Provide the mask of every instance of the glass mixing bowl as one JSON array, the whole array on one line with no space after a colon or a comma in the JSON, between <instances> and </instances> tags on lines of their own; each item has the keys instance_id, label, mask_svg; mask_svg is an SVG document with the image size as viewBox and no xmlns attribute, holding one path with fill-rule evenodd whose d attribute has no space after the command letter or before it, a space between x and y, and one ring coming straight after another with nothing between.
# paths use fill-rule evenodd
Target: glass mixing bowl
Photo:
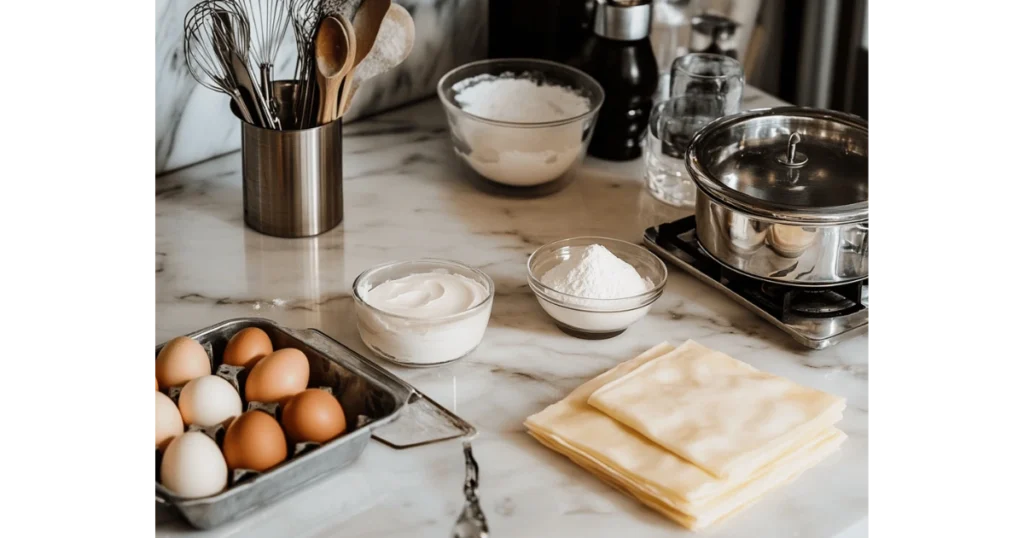
<instances>
[{"instance_id":1,"label":"glass mixing bowl","mask_svg":"<svg viewBox=\"0 0 1024 538\"><path fill-rule=\"evenodd\" d=\"M613 337L623 332L631 325L645 316L655 301L662 295L667 279L667 269L663 261L645 248L622 240L600 237L577 237L550 243L539 248L532 254L527 262L528 282L540 305L562 331L572 336L587 339L601 339ZM651 288L636 296L613 299L593 299L563 293L540 282L543 275L562 262L569 259L573 252L595 244L603 246L620 259L634 267L640 276L651 282Z\"/></svg>"},{"instance_id":2,"label":"glass mixing bowl","mask_svg":"<svg viewBox=\"0 0 1024 538\"><path fill-rule=\"evenodd\" d=\"M494 59L468 63L450 71L438 82L438 94L445 108L455 154L480 178L484 178L484 185L500 193L515 195L542 195L557 191L569 184L586 153L604 96L602 88L592 77L577 69L554 62L532 59ZM530 80L539 84L555 84L569 89L589 100L589 109L584 113L571 118L529 123L498 121L475 115L463 109L456 99L458 93L481 82L505 77Z\"/></svg>"},{"instance_id":3,"label":"glass mixing bowl","mask_svg":"<svg viewBox=\"0 0 1024 538\"><path fill-rule=\"evenodd\" d=\"M423 259L411 261L392 262L370 268L359 275L353 283L357 329L363 342L380 357L405 366L431 366L447 363L464 357L473 351L482 340L489 321L495 290L493 280L483 272L454 261L435 259ZM460 275L479 283L488 292L485 298L465 311L457 314L430 318L411 317L388 312L374 307L367 302L367 294L374 288L386 282L421 273L443 273Z\"/></svg>"}]
</instances>

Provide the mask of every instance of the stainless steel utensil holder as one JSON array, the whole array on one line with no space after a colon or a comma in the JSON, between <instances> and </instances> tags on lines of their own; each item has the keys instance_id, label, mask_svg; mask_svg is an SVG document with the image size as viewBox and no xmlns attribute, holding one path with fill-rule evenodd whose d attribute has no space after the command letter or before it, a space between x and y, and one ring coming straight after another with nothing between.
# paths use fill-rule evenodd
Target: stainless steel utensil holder
<instances>
[{"instance_id":1,"label":"stainless steel utensil holder","mask_svg":"<svg viewBox=\"0 0 1024 538\"><path fill-rule=\"evenodd\" d=\"M290 238L316 236L335 228L343 219L343 144L341 120L308 129L296 129L298 87L294 81L278 81L273 84L283 130L265 129L241 120L244 218L246 225L263 234ZM232 112L240 118L237 107L232 103Z\"/></svg>"}]
</instances>

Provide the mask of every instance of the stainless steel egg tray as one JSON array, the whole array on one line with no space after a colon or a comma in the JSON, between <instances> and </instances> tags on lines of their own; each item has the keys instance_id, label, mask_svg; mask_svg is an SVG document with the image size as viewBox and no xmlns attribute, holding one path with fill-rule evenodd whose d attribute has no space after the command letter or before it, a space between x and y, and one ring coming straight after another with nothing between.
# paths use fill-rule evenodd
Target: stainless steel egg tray
<instances>
[{"instance_id":1,"label":"stainless steel egg tray","mask_svg":"<svg viewBox=\"0 0 1024 538\"><path fill-rule=\"evenodd\" d=\"M245 368L223 364L219 364L213 374L228 381L240 396L244 400L244 382L247 372ZM274 417L279 424L283 424L282 415L283 406L276 403L270 403L255 401L247 401L247 407L243 411L259 410L265 412ZM219 447L223 447L223 442L226 431L225 423L204 427L196 425L190 425L185 431L200 431L216 442ZM309 442L289 443L287 452L286 461L319 447L323 443ZM229 475L228 488L244 482L262 473L252 469L233 469ZM179 397L184 384L168 388L165 392L175 404L179 405ZM370 423L371 419L365 415L358 415L356 419L356 427ZM157 448L155 452L156 458L157 478L158 484L160 480L159 472L162 454ZM212 358L215 354L209 342L202 345L211 359L211 367L214 362ZM313 387L333 394L333 388L329 386Z\"/></svg>"},{"instance_id":2,"label":"stainless steel egg tray","mask_svg":"<svg viewBox=\"0 0 1024 538\"><path fill-rule=\"evenodd\" d=\"M308 357L310 365L310 387L330 390L341 403L349 429L342 435L324 444L312 443L292 444L284 462L264 472L238 469L230 473L228 488L215 495L193 499L179 497L159 483L159 452L157 456L156 502L172 507L195 528L207 529L244 516L320 479L339 471L356 460L372 437L395 449L403 449L450 439L472 437L477 432L473 427L383 368L315 329L298 330L287 328L265 318L240 318L226 321L187 335L203 345L211 359L212 371L232 383L242 397L246 409L262 409L280 419L278 405L244 401L245 375L243 369L221 364L220 358L230 337L246 327L258 327L268 334L275 350L287 347L297 348ZM189 430L201 430L221 445L225 426L219 425L205 428L190 427ZM173 387L164 391L176 402L180 387ZM158 355L163 343L155 348Z\"/></svg>"}]
</instances>

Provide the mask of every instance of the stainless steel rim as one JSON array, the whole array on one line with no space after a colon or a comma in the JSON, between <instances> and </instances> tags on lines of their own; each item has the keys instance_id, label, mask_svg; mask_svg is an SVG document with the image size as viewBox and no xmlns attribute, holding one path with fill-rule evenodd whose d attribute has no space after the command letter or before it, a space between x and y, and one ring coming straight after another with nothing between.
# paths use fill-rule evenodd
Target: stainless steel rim
<instances>
[{"instance_id":1,"label":"stainless steel rim","mask_svg":"<svg viewBox=\"0 0 1024 538\"><path fill-rule=\"evenodd\" d=\"M702 128L693 138L686 152L685 165L696 186L707 196L731 209L773 222L803 225L822 225L854 223L868 220L868 201L811 211L793 206L776 209L766 208L762 201L743 193L730 189L714 178L697 157L698 151L709 137L733 125L759 117L779 115L792 115L830 120L847 124L859 129L867 130L867 122L857 116L840 112L803 107L788 106L782 107L754 109L746 112L717 119Z\"/></svg>"}]
</instances>

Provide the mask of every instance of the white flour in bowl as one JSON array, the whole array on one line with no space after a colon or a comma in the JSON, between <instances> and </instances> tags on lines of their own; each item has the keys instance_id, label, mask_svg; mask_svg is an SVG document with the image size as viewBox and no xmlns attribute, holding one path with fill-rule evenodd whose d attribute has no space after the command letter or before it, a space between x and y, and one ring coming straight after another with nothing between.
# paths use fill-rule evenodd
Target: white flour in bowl
<instances>
[{"instance_id":1,"label":"white flour in bowl","mask_svg":"<svg viewBox=\"0 0 1024 538\"><path fill-rule=\"evenodd\" d=\"M648 279L642 277L633 266L621 259L601 245L594 244L583 248L572 251L568 259L560 263L541 276L541 283L561 293L576 297L592 299L617 299L631 297L645 293L653 287L653 283ZM589 301L577 300L573 303L588 306Z\"/></svg>"},{"instance_id":2,"label":"white flour in bowl","mask_svg":"<svg viewBox=\"0 0 1024 538\"><path fill-rule=\"evenodd\" d=\"M540 278L542 284L566 296L556 298L560 305L537 294L541 307L558 322L578 330L596 333L621 331L644 316L651 308L650 302L642 307L639 301L633 304L611 303L602 300L622 299L641 295L653 289L654 285L649 279L641 276L635 268L601 245L594 244L584 248L576 247L571 250L569 257L544 273Z\"/></svg>"},{"instance_id":3,"label":"white flour in bowl","mask_svg":"<svg viewBox=\"0 0 1024 538\"><path fill-rule=\"evenodd\" d=\"M492 125L470 119L459 119L457 123L457 130L471 150L469 154L458 152L478 173L496 182L516 186L529 186L541 184L558 178L568 171L581 155L583 143L583 120L550 127L508 126ZM571 88L549 84L539 84L526 78L515 78L511 73L498 77L491 75L481 75L461 81L453 86L456 101L462 110L479 117L497 121L528 124L565 120L586 114L590 109L590 100Z\"/></svg>"}]
</instances>

